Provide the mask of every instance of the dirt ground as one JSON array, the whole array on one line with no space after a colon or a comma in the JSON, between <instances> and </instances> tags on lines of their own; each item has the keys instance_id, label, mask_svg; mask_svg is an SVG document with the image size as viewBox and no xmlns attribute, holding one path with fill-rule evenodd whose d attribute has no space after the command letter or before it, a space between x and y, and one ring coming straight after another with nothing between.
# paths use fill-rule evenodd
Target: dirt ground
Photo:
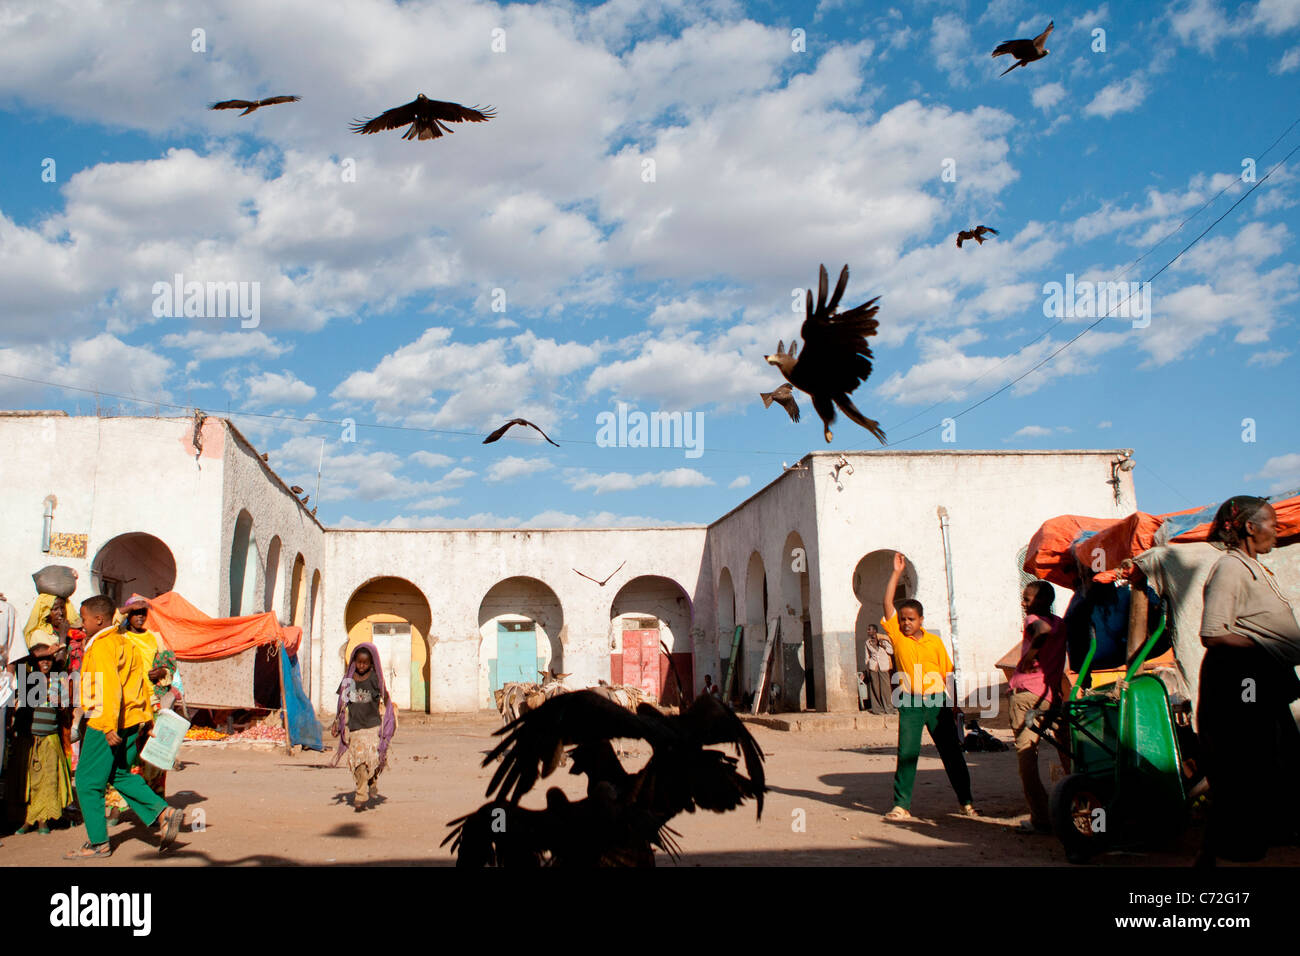
<instances>
[{"instance_id":1,"label":"dirt ground","mask_svg":"<svg viewBox=\"0 0 1300 956\"><path fill-rule=\"evenodd\" d=\"M254 750L187 743L182 751L183 769L168 776L168 800L187 809L187 822L201 820L203 829L187 826L174 849L160 856L153 835L132 818L111 830L115 865L376 864L449 865L453 857L439 845L447 831L446 822L481 805L491 770L479 766L499 721L490 715L452 718L417 716L403 720L375 805L358 813L351 804L351 781L345 767L329 768L330 753ZM769 792L762 820L756 822L752 806L729 814L681 815L673 821L683 851L679 866L896 865L957 866L967 865L1068 866L1057 840L1012 833L1008 826L1024 816L1014 752L968 755L979 818L961 818L936 752L927 740L922 752L912 810L919 819L907 825L885 823L880 815L890 808L896 730L788 732L752 727L766 755ZM0 865L62 865L61 856L85 839L79 828L4 838ZM1200 839L1193 830L1179 846L1151 851L1111 852L1096 861L1100 866L1187 866ZM573 798L584 796L584 780L562 769L543 784L559 785ZM1270 854L1271 865L1300 864L1300 851L1290 849ZM524 801L526 806L542 806L545 787L536 788ZM1040 754L1045 775L1054 755ZM992 731L1009 742L1006 729ZM658 865L673 865L661 854Z\"/></svg>"}]
</instances>

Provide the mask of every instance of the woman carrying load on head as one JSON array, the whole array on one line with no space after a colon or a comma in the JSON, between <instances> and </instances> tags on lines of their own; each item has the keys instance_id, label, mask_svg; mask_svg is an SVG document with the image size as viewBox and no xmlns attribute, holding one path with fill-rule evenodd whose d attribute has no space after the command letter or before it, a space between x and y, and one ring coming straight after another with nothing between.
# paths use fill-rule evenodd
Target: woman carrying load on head
<instances>
[{"instance_id":1,"label":"woman carrying load on head","mask_svg":"<svg viewBox=\"0 0 1300 956\"><path fill-rule=\"evenodd\" d=\"M1201 862L1212 865L1216 857L1242 862L1262 859L1269 846L1288 838L1295 829L1294 798L1300 760L1300 738L1289 705L1300 696L1300 683L1293 668L1300 663L1300 623L1272 572L1258 558L1272 550L1277 540L1276 514L1266 499L1239 495L1222 503L1214 519L1208 540L1222 545L1227 552L1217 561L1206 582L1200 636L1206 651L1200 670L1198 729L1210 786L1211 808Z\"/></svg>"}]
</instances>

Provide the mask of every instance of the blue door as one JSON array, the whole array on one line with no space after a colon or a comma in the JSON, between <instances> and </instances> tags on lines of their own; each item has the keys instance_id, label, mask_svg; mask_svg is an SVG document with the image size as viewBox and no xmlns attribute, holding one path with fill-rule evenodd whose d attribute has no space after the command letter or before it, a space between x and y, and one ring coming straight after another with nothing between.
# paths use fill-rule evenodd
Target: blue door
<instances>
[{"instance_id":1,"label":"blue door","mask_svg":"<svg viewBox=\"0 0 1300 956\"><path fill-rule=\"evenodd\" d=\"M538 682L536 626L531 622L515 623L498 622L497 668L492 690L500 689L506 682Z\"/></svg>"}]
</instances>

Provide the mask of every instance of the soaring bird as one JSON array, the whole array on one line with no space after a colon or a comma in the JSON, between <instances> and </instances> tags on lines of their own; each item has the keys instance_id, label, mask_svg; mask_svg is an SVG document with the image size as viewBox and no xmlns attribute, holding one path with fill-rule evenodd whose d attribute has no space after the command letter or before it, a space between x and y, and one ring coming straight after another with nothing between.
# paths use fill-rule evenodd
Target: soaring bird
<instances>
[{"instance_id":1,"label":"soaring bird","mask_svg":"<svg viewBox=\"0 0 1300 956\"><path fill-rule=\"evenodd\" d=\"M560 447L558 444L551 440L541 428L530 421L520 418L515 418L510 420L500 427L492 432L481 442L485 444L495 442L501 438L510 427L517 425L526 426L530 427L539 432L545 440L556 447Z\"/></svg>"},{"instance_id":2,"label":"soaring bird","mask_svg":"<svg viewBox=\"0 0 1300 956\"><path fill-rule=\"evenodd\" d=\"M665 845L673 834L666 825L676 814L698 809L722 813L754 798L760 818L766 789L762 750L733 711L711 695L700 696L684 713L672 717L645 703L634 714L592 690L557 695L495 733L506 738L485 757L484 766L501 759L486 791L492 802L451 823L461 862L486 859L483 842L491 840L491 862L519 861L536 852L539 860L559 864L565 855L615 865L653 865L652 846L676 854L675 846ZM547 813L556 815L544 821L518 809L518 800L560 765L570 745L571 773L587 776L587 800L569 804L555 787L547 793ZM599 814L595 848L556 843L583 838L581 834L538 835L537 831L581 804L583 814ZM654 753L638 773L630 773L621 765L610 741L617 739L643 739L650 743ZM707 745L735 743L745 761L745 775L739 772L737 759ZM490 833L484 824L494 813L506 823ZM524 823L515 839L512 813L519 813ZM549 840L547 858L536 848Z\"/></svg>"},{"instance_id":3,"label":"soaring bird","mask_svg":"<svg viewBox=\"0 0 1300 956\"><path fill-rule=\"evenodd\" d=\"M350 127L354 133L369 134L411 126L402 138L406 140L427 140L441 137L445 133L454 132L445 124L452 122L485 122L495 116L495 110L490 107L482 110L463 106L459 104L428 99L424 94L418 94L416 99L407 104L390 109L370 120L354 122Z\"/></svg>"},{"instance_id":4,"label":"soaring bird","mask_svg":"<svg viewBox=\"0 0 1300 956\"><path fill-rule=\"evenodd\" d=\"M964 241L969 240L974 240L981 245L985 241L984 234L998 235L998 230L982 225L980 225L971 230L967 230L959 231L956 238L956 244L958 248L962 247Z\"/></svg>"},{"instance_id":5,"label":"soaring bird","mask_svg":"<svg viewBox=\"0 0 1300 956\"><path fill-rule=\"evenodd\" d=\"M262 107L284 103L300 101L301 97L294 95L282 95L254 101L240 100L228 100L215 103L210 106L210 110L239 109L244 111L238 115L244 116Z\"/></svg>"},{"instance_id":6,"label":"soaring bird","mask_svg":"<svg viewBox=\"0 0 1300 956\"><path fill-rule=\"evenodd\" d=\"M850 419L870 431L883 445L887 440L877 421L866 418L854 405L848 396L872 373L872 353L866 339L876 334L878 322L874 317L878 310L878 297L841 314L836 311L847 284L849 272L848 265L844 266L833 294L827 302L828 275L823 264L820 268L818 297L815 310L811 289L806 293L806 318L802 326L803 352L796 358L797 343L792 342L790 352L786 353L780 341L776 353L765 356L767 362L777 367L791 385L809 394L815 410L823 421L825 441L833 440L830 425L835 419L837 406Z\"/></svg>"},{"instance_id":7,"label":"soaring bird","mask_svg":"<svg viewBox=\"0 0 1300 956\"><path fill-rule=\"evenodd\" d=\"M764 403L765 409L775 402L786 410L793 422L800 422L800 412L790 384L783 384L771 392L760 392L760 396ZM794 354L795 346L792 342L791 355Z\"/></svg>"},{"instance_id":8,"label":"soaring bird","mask_svg":"<svg viewBox=\"0 0 1300 956\"><path fill-rule=\"evenodd\" d=\"M607 582L626 564L626 560L603 580L596 579L579 571L575 568L570 569L576 573L585 578L598 584L599 586L604 587Z\"/></svg>"},{"instance_id":9,"label":"soaring bird","mask_svg":"<svg viewBox=\"0 0 1300 956\"><path fill-rule=\"evenodd\" d=\"M1000 76L1004 75L1017 67L1024 67L1029 63L1042 58L1049 54L1050 50L1046 49L1044 44L1055 26L1053 20L1043 33L1032 39L1021 39L1007 40L998 45L991 55L995 57L1008 54L1016 58L1018 62L1007 68Z\"/></svg>"}]
</instances>

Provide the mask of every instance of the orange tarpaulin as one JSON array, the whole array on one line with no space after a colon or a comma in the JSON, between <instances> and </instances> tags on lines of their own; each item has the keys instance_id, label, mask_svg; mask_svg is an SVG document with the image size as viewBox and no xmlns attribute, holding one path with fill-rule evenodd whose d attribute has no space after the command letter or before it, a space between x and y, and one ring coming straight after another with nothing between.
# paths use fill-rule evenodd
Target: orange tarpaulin
<instances>
[{"instance_id":1,"label":"orange tarpaulin","mask_svg":"<svg viewBox=\"0 0 1300 956\"><path fill-rule=\"evenodd\" d=\"M211 661L225 658L262 644L283 643L288 653L295 654L301 641L301 628L294 626L281 626L273 612L230 618L211 618L176 592L170 591L149 599L148 627L161 635L180 661Z\"/></svg>"},{"instance_id":2,"label":"orange tarpaulin","mask_svg":"<svg viewBox=\"0 0 1300 956\"><path fill-rule=\"evenodd\" d=\"M1030 541L1024 565L1024 571L1050 582L1073 590L1079 587L1078 568L1096 569L1094 580L1104 582L1113 580L1120 564L1147 551L1154 545L1157 531L1166 520L1175 516L1191 514L1204 509L1191 508L1159 515L1136 512L1123 519L1100 519L1074 515L1063 515L1050 519L1041 526ZM1271 502L1277 515L1278 536L1283 539L1300 535L1300 496ZM1205 522L1169 540L1176 543L1203 541L1208 537L1211 522ZM1080 541L1079 535L1094 532Z\"/></svg>"}]
</instances>

